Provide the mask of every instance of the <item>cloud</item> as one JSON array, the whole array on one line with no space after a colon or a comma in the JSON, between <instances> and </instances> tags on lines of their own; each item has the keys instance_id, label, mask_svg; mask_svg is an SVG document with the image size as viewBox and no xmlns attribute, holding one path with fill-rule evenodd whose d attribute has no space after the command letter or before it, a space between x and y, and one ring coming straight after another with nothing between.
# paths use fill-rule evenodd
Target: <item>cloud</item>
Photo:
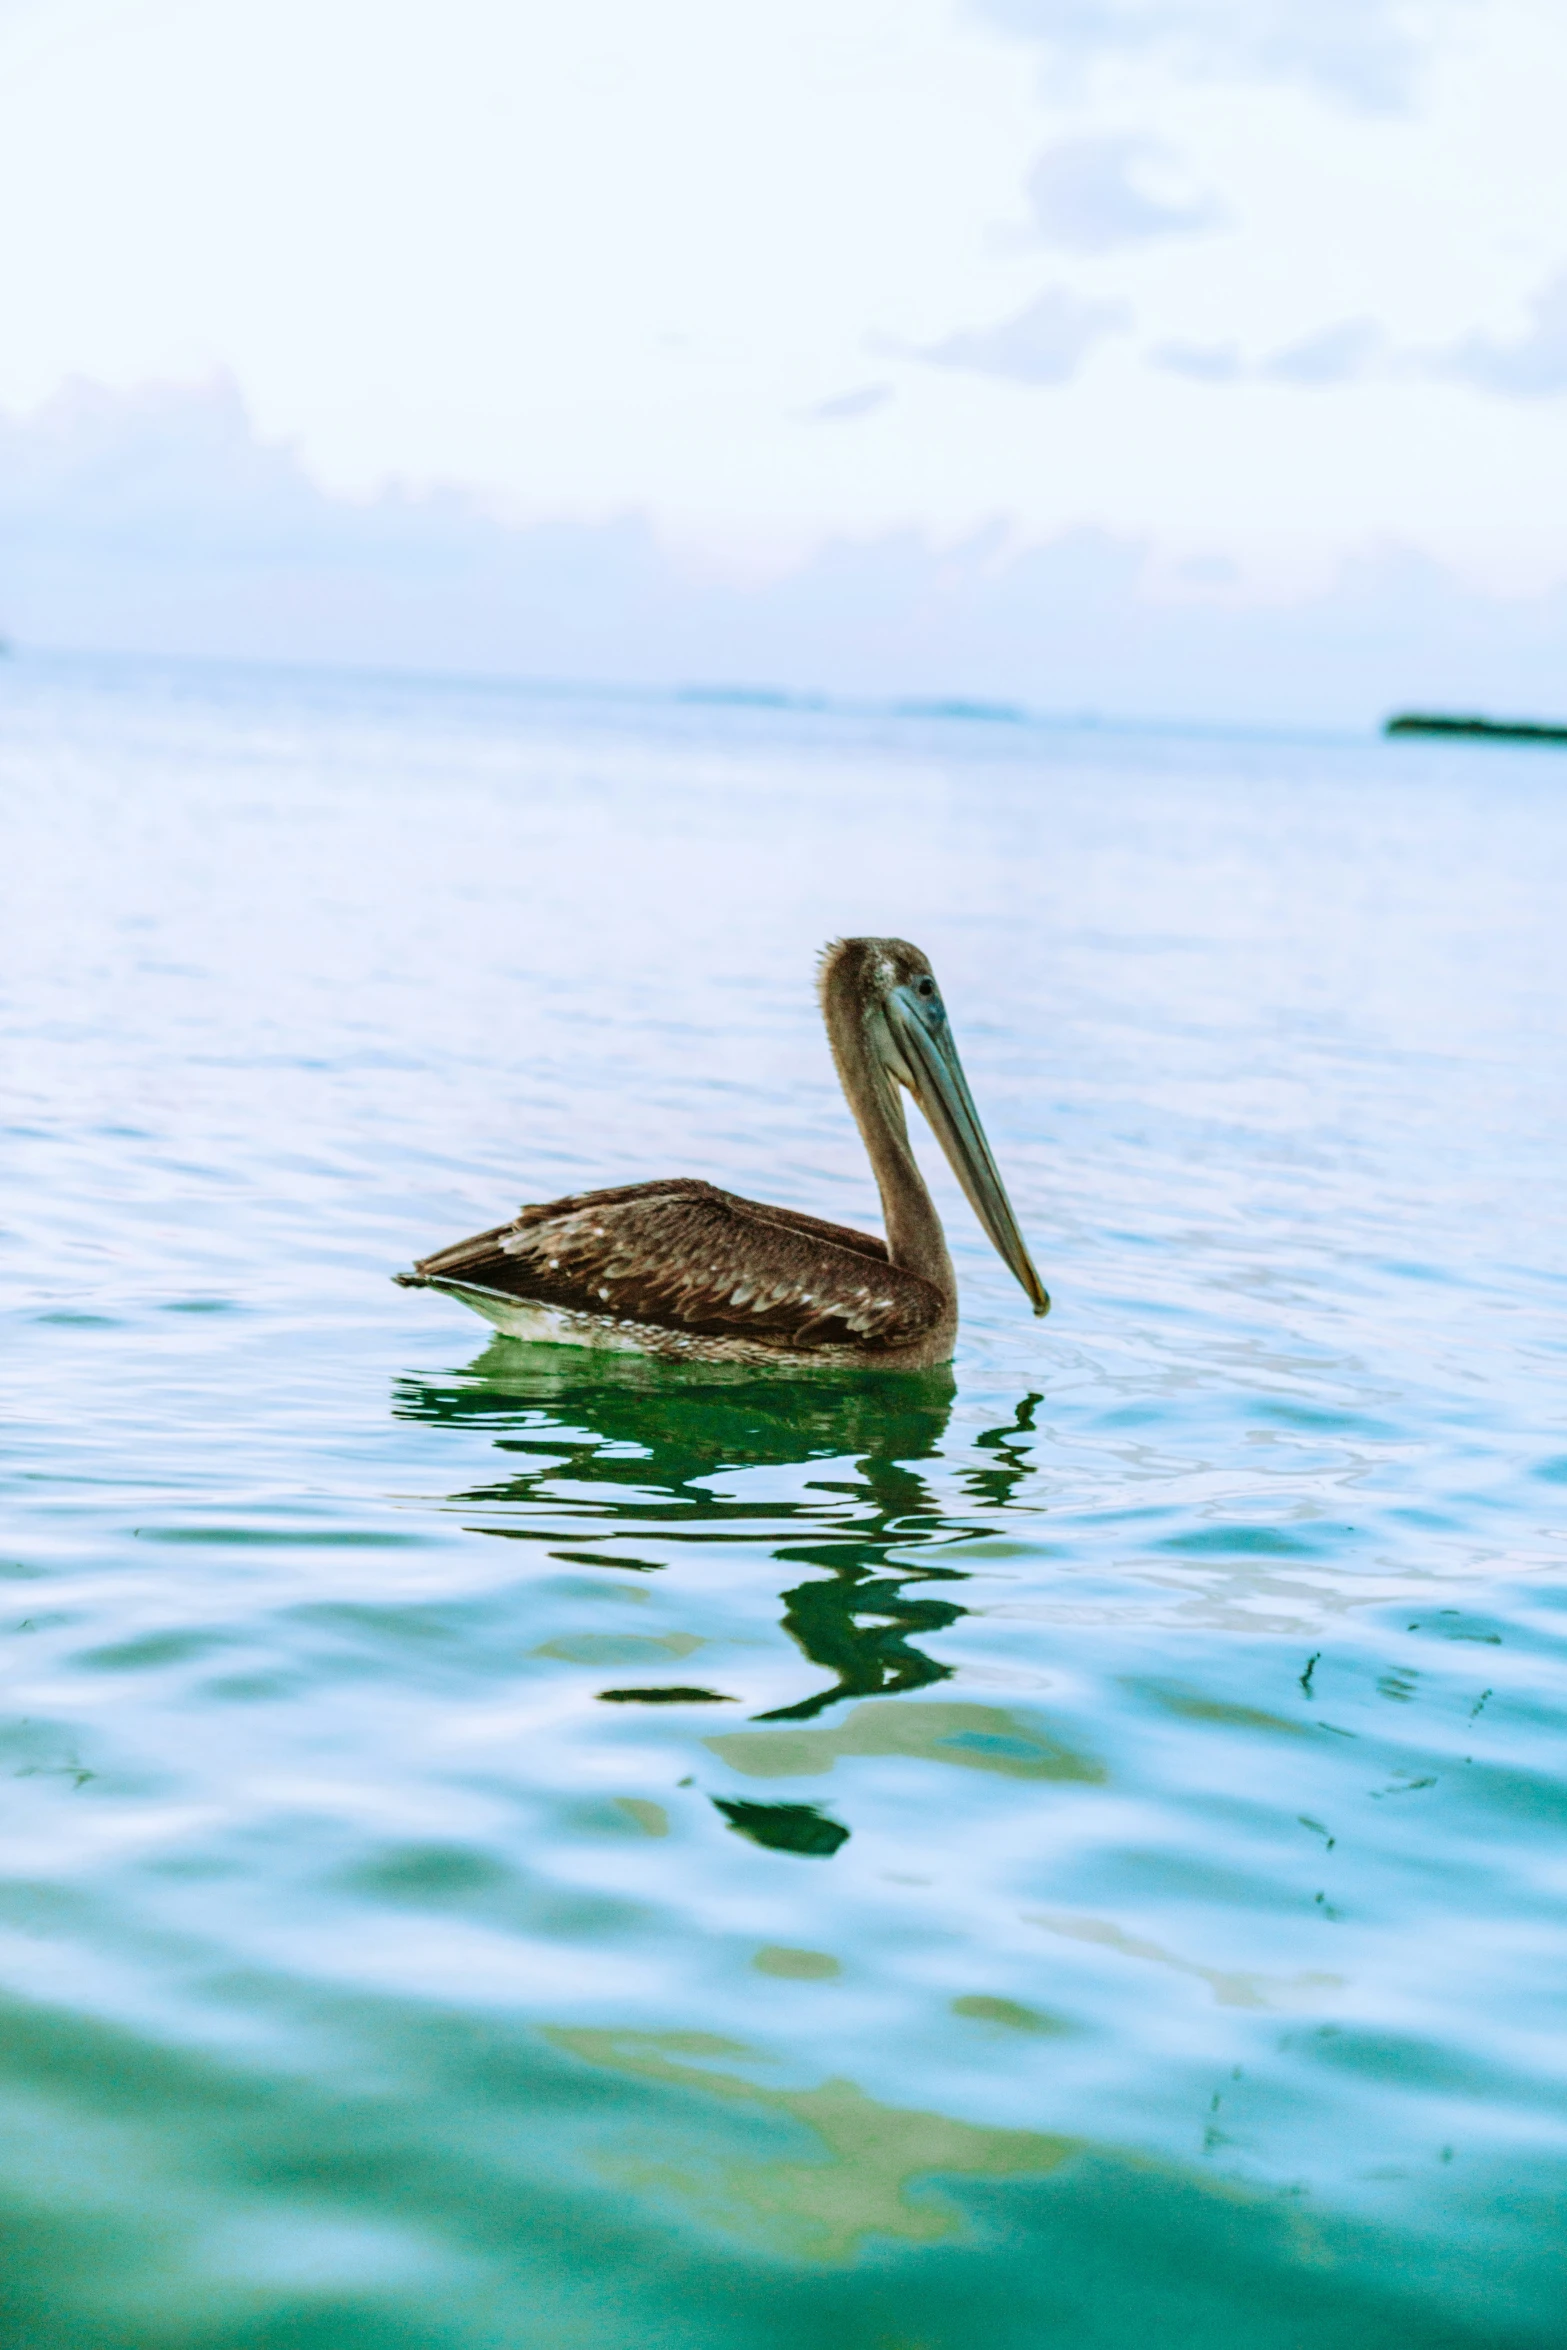
<instances>
[{"instance_id":1,"label":"cloud","mask_svg":"<svg viewBox=\"0 0 1567 2350\"><path fill-rule=\"evenodd\" d=\"M125 394L78 382L67 386L37 416L23 423L0 419L0 547L13 559L39 535L51 547L92 542L108 553L139 550L149 534L167 533L169 544L197 560L210 543L232 545L239 531L251 547L283 554L297 531L319 544L321 498L289 447L258 438L237 386L223 377L202 387L147 386Z\"/></svg>"},{"instance_id":2,"label":"cloud","mask_svg":"<svg viewBox=\"0 0 1567 2350\"><path fill-rule=\"evenodd\" d=\"M1202 232L1217 225L1224 215L1216 199L1211 196L1169 197L1148 186L1148 178L1168 168L1169 154L1158 140L1122 134L1067 140L1043 152L1030 174L1026 187L1034 230L1041 241L1073 251L1095 253L1162 236Z\"/></svg>"},{"instance_id":3,"label":"cloud","mask_svg":"<svg viewBox=\"0 0 1567 2350\"><path fill-rule=\"evenodd\" d=\"M1334 385L1357 379L1364 374L1382 345L1382 329L1371 319L1358 319L1320 330L1264 360L1259 373L1276 380L1304 386Z\"/></svg>"},{"instance_id":4,"label":"cloud","mask_svg":"<svg viewBox=\"0 0 1567 2350\"><path fill-rule=\"evenodd\" d=\"M1358 380L1368 371L1385 341L1381 329L1371 320L1353 320L1315 332L1252 366L1247 364L1237 343L1203 344L1173 341L1154 346L1148 354L1151 365L1197 382L1223 384L1263 380L1305 387L1324 387Z\"/></svg>"},{"instance_id":5,"label":"cloud","mask_svg":"<svg viewBox=\"0 0 1567 2350\"><path fill-rule=\"evenodd\" d=\"M1220 555L1190 557L1176 567L1177 576L1184 582L1200 588L1221 589L1240 588L1242 581L1239 567L1231 558Z\"/></svg>"},{"instance_id":6,"label":"cloud","mask_svg":"<svg viewBox=\"0 0 1567 2350\"><path fill-rule=\"evenodd\" d=\"M766 679L803 693L1021 704L1036 710L1322 725L1368 721L1399 704L1566 714L1560 649L1567 632L1567 591L1508 601L1471 592L1427 559L1394 550L1348 565L1329 589L1288 603L1255 600L1220 550L1188 552L1172 595L1158 590L1152 549L1140 540L1087 529L1024 545L999 525L945 547L912 530L824 543L783 576L738 582L680 560L641 517L515 525L454 491L345 500L321 490L290 450L257 437L232 386L117 394L79 390L30 420L0 420L0 632L32 646L670 687L696 680Z\"/></svg>"},{"instance_id":7,"label":"cloud","mask_svg":"<svg viewBox=\"0 0 1567 2350\"><path fill-rule=\"evenodd\" d=\"M1361 110L1382 111L1405 105L1441 7L1408 5L1406 0L970 0L976 11L1010 33L1037 42L1062 63L1082 65L1142 52L1193 76L1294 83Z\"/></svg>"},{"instance_id":8,"label":"cloud","mask_svg":"<svg viewBox=\"0 0 1567 2350\"><path fill-rule=\"evenodd\" d=\"M1149 355L1152 364L1163 370L1206 383L1230 383L1240 380L1246 371L1238 346L1233 343L1219 344L1196 344L1174 341L1156 346Z\"/></svg>"},{"instance_id":9,"label":"cloud","mask_svg":"<svg viewBox=\"0 0 1567 2350\"><path fill-rule=\"evenodd\" d=\"M1548 282L1533 301L1531 325L1525 335L1505 343L1486 335L1473 334L1429 360L1429 372L1463 381L1483 390L1516 398L1540 398L1567 391L1567 274L1565 270Z\"/></svg>"},{"instance_id":10,"label":"cloud","mask_svg":"<svg viewBox=\"0 0 1567 2350\"><path fill-rule=\"evenodd\" d=\"M819 403L808 412L814 419L825 421L848 421L870 414L891 402L895 396L893 387L884 382L860 387Z\"/></svg>"},{"instance_id":11,"label":"cloud","mask_svg":"<svg viewBox=\"0 0 1567 2350\"><path fill-rule=\"evenodd\" d=\"M1028 385L1060 385L1072 380L1092 346L1128 323L1122 307L1082 300L1062 289L1050 289L1015 316L989 328L959 332L913 354L930 364L966 370Z\"/></svg>"}]
</instances>

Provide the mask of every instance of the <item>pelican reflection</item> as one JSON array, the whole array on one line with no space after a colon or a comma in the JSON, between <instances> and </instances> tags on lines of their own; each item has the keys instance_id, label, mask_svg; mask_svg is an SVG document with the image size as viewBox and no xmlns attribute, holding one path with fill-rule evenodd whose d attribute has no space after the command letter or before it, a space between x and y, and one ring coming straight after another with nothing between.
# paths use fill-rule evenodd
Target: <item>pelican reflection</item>
<instances>
[{"instance_id":1,"label":"pelican reflection","mask_svg":"<svg viewBox=\"0 0 1567 2350\"><path fill-rule=\"evenodd\" d=\"M495 1340L466 1370L446 1378L410 1377L398 1382L393 1409L401 1418L489 1431L506 1472L449 1497L483 1535L542 1544L552 1559L643 1574L665 1571L679 1546L755 1541L794 1574L780 1594L783 1629L826 1680L756 1719L804 1722L840 1702L917 1691L949 1678L953 1669L923 1646L966 1613L956 1593L967 1572L943 1556L955 1542L989 1534L1029 1465L1024 1449L1037 1396L1024 1397L1009 1424L977 1438L983 1463L958 1468L957 1482L976 1510L957 1512L920 1466L939 1457L956 1387L946 1368L839 1383L695 1372L639 1358L594 1358ZM734 1471L806 1467L820 1460L825 1472L782 1494L754 1495L722 1483ZM687 1688L640 1692L650 1702L705 1701L723 1693ZM618 1703L640 1693L614 1690Z\"/></svg>"}]
</instances>

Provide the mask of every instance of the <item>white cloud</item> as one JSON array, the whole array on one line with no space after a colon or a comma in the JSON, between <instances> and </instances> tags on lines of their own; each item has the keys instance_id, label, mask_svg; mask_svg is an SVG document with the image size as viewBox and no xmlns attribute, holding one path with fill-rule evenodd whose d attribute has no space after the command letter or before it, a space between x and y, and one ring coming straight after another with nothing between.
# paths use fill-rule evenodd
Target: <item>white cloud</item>
<instances>
[{"instance_id":1,"label":"white cloud","mask_svg":"<svg viewBox=\"0 0 1567 2350\"><path fill-rule=\"evenodd\" d=\"M1404 0L970 0L979 13L1072 64L1149 53L1197 76L1292 82L1358 108L1380 112L1406 103L1436 21L1445 11Z\"/></svg>"},{"instance_id":2,"label":"white cloud","mask_svg":"<svg viewBox=\"0 0 1567 2350\"><path fill-rule=\"evenodd\" d=\"M993 514L1035 539L1080 521L1190 549L1208 531L1251 563L1257 542L1313 537L1324 563L1381 532L1465 563L1481 538L1538 579L1567 551L1567 521L1538 491L1559 454L1553 401L1455 396L1432 362L1481 334L1457 365L1490 380L1512 332L1500 289L1530 288L1556 261L1541 192L1557 183L1567 18L1559 0L1407 0L1279 11L1278 0L991 1L1084 62L1075 84L966 0L794 0L783 10L718 0L450 1L435 43L421 12L365 0L230 0L208 8L112 0L34 0L40 42L0 29L0 216L29 223L0 253L0 405L33 406L73 374L121 384L229 370L272 433L300 447L314 478L368 499L385 479L473 484L518 512L651 515L665 535L764 564L823 540L916 526L948 539ZM1448 9L1454 28L1403 117L1319 105L1300 80L1213 80L1312 41L1314 89L1341 72L1331 42L1400 23L1417 49ZM1331 397L1288 396L1259 366L1326 321L1378 319L1389 355ZM1138 332L1095 345L1060 302L1020 317L1047 285L1080 302L1125 303ZM1224 234L1153 233L1157 208L1189 215L1210 187L1229 208ZM1022 190L1041 164L1040 215L1030 244Z\"/></svg>"},{"instance_id":3,"label":"white cloud","mask_svg":"<svg viewBox=\"0 0 1567 2350\"><path fill-rule=\"evenodd\" d=\"M872 413L890 403L895 396L893 387L884 382L860 387L818 403L809 413L816 419L823 421L850 421Z\"/></svg>"},{"instance_id":4,"label":"white cloud","mask_svg":"<svg viewBox=\"0 0 1567 2350\"><path fill-rule=\"evenodd\" d=\"M1174 340L1157 345L1149 354L1152 364L1163 370L1205 383L1235 383L1247 372L1238 347L1235 343L1203 344Z\"/></svg>"},{"instance_id":5,"label":"white cloud","mask_svg":"<svg viewBox=\"0 0 1567 2350\"><path fill-rule=\"evenodd\" d=\"M1083 300L1063 289L1049 289L1016 315L989 328L961 331L918 350L915 355L930 364L968 371L1034 386L1061 385L1071 380L1094 345L1127 324L1127 314L1121 306Z\"/></svg>"},{"instance_id":6,"label":"white cloud","mask_svg":"<svg viewBox=\"0 0 1567 2350\"><path fill-rule=\"evenodd\" d=\"M671 687L694 680L765 679L802 692L1023 703L1034 710L1323 724L1369 721L1400 703L1562 713L1567 590L1505 601L1472 592L1428 559L1394 550L1347 564L1320 589L1262 601L1221 548L1190 548L1163 588L1148 540L1088 528L1025 544L999 525L941 547L915 529L825 542L779 576L746 582L692 570L639 517L513 526L455 493L348 500L323 492L289 449L259 441L229 386L123 395L78 391L30 421L0 420L0 630L31 646L347 664Z\"/></svg>"},{"instance_id":7,"label":"white cloud","mask_svg":"<svg viewBox=\"0 0 1567 2350\"><path fill-rule=\"evenodd\" d=\"M1562 271L1544 286L1532 304L1531 325L1523 335L1507 342L1482 334L1471 334L1433 359L1430 372L1457 378L1483 390L1518 398L1548 397L1567 390L1567 271Z\"/></svg>"},{"instance_id":8,"label":"white cloud","mask_svg":"<svg viewBox=\"0 0 1567 2350\"><path fill-rule=\"evenodd\" d=\"M1171 177L1171 156L1159 140L1125 133L1069 139L1046 150L1033 166L1026 187L1034 231L1041 241L1069 250L1093 254L1174 234L1191 234L1216 227L1224 214L1212 195L1162 193L1159 182Z\"/></svg>"},{"instance_id":9,"label":"white cloud","mask_svg":"<svg viewBox=\"0 0 1567 2350\"><path fill-rule=\"evenodd\" d=\"M1251 366L1235 342L1203 344L1174 339L1154 346L1147 355L1153 367L1202 383L1231 385L1243 382L1274 382L1313 388L1353 383L1366 375L1383 349L1386 336L1373 320L1357 319L1318 330Z\"/></svg>"},{"instance_id":10,"label":"white cloud","mask_svg":"<svg viewBox=\"0 0 1567 2350\"><path fill-rule=\"evenodd\" d=\"M1525 332L1508 340L1475 332L1435 353L1393 352L1390 362L1397 372L1458 380L1484 391L1519 399L1547 398L1567 391L1567 271L1562 271L1541 288L1530 307L1530 323ZM1172 341L1153 347L1148 356L1155 367L1200 381L1229 384L1249 377L1305 387L1338 386L1363 380L1387 350L1387 335L1375 320L1364 316L1319 329L1248 367L1234 343L1206 345Z\"/></svg>"},{"instance_id":11,"label":"white cloud","mask_svg":"<svg viewBox=\"0 0 1567 2350\"><path fill-rule=\"evenodd\" d=\"M1385 340L1376 321L1356 318L1315 332L1264 360L1260 372L1266 377L1298 385L1315 387L1341 384L1364 376Z\"/></svg>"},{"instance_id":12,"label":"white cloud","mask_svg":"<svg viewBox=\"0 0 1567 2350\"><path fill-rule=\"evenodd\" d=\"M200 389L154 385L123 394L85 383L68 384L33 420L0 422L0 561L9 571L32 553L95 548L108 560L164 546L175 560L200 561L241 541L256 554L283 555L301 535L313 546L319 545L324 502L288 446L259 439L241 395L230 379L221 378Z\"/></svg>"}]
</instances>

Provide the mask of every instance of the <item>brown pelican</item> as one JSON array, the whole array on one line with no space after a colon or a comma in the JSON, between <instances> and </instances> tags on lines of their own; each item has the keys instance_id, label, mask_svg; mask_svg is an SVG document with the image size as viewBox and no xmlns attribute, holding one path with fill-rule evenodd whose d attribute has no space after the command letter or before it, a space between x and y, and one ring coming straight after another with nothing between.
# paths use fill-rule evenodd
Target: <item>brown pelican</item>
<instances>
[{"instance_id":1,"label":"brown pelican","mask_svg":"<svg viewBox=\"0 0 1567 2350\"><path fill-rule=\"evenodd\" d=\"M952 1356L958 1319L956 1283L939 1218L909 1145L898 1086L911 1093L933 1128L981 1224L1040 1316L1049 1306L978 1119L928 957L902 939L862 938L835 941L822 954L817 984L839 1080L861 1132L881 1196L886 1241L796 1211L741 1199L697 1178L674 1178L579 1194L522 1209L514 1221L434 1253L397 1281L450 1292L511 1336L634 1350L665 1357L790 1368L853 1363L908 1370L945 1363Z\"/></svg>"}]
</instances>

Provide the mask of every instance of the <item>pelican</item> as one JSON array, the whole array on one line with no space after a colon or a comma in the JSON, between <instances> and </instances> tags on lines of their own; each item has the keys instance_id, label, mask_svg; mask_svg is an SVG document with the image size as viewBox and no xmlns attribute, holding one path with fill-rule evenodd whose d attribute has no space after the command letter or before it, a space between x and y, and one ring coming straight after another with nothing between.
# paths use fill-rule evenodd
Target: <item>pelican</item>
<instances>
[{"instance_id":1,"label":"pelican","mask_svg":"<svg viewBox=\"0 0 1567 2350\"><path fill-rule=\"evenodd\" d=\"M957 1286L942 1226L909 1144L899 1087L911 1094L933 1129L983 1229L1040 1316L1050 1309L975 1110L930 961L917 947L896 938L851 938L830 943L819 960L818 993L838 1076L867 1150L882 1202L886 1240L781 1207L756 1203L694 1178L655 1180L524 1207L513 1221L438 1251L394 1278L403 1286L432 1288L456 1296L509 1336L635 1351L667 1358L798 1368L855 1364L916 1371L951 1360L958 1322Z\"/></svg>"}]
</instances>

